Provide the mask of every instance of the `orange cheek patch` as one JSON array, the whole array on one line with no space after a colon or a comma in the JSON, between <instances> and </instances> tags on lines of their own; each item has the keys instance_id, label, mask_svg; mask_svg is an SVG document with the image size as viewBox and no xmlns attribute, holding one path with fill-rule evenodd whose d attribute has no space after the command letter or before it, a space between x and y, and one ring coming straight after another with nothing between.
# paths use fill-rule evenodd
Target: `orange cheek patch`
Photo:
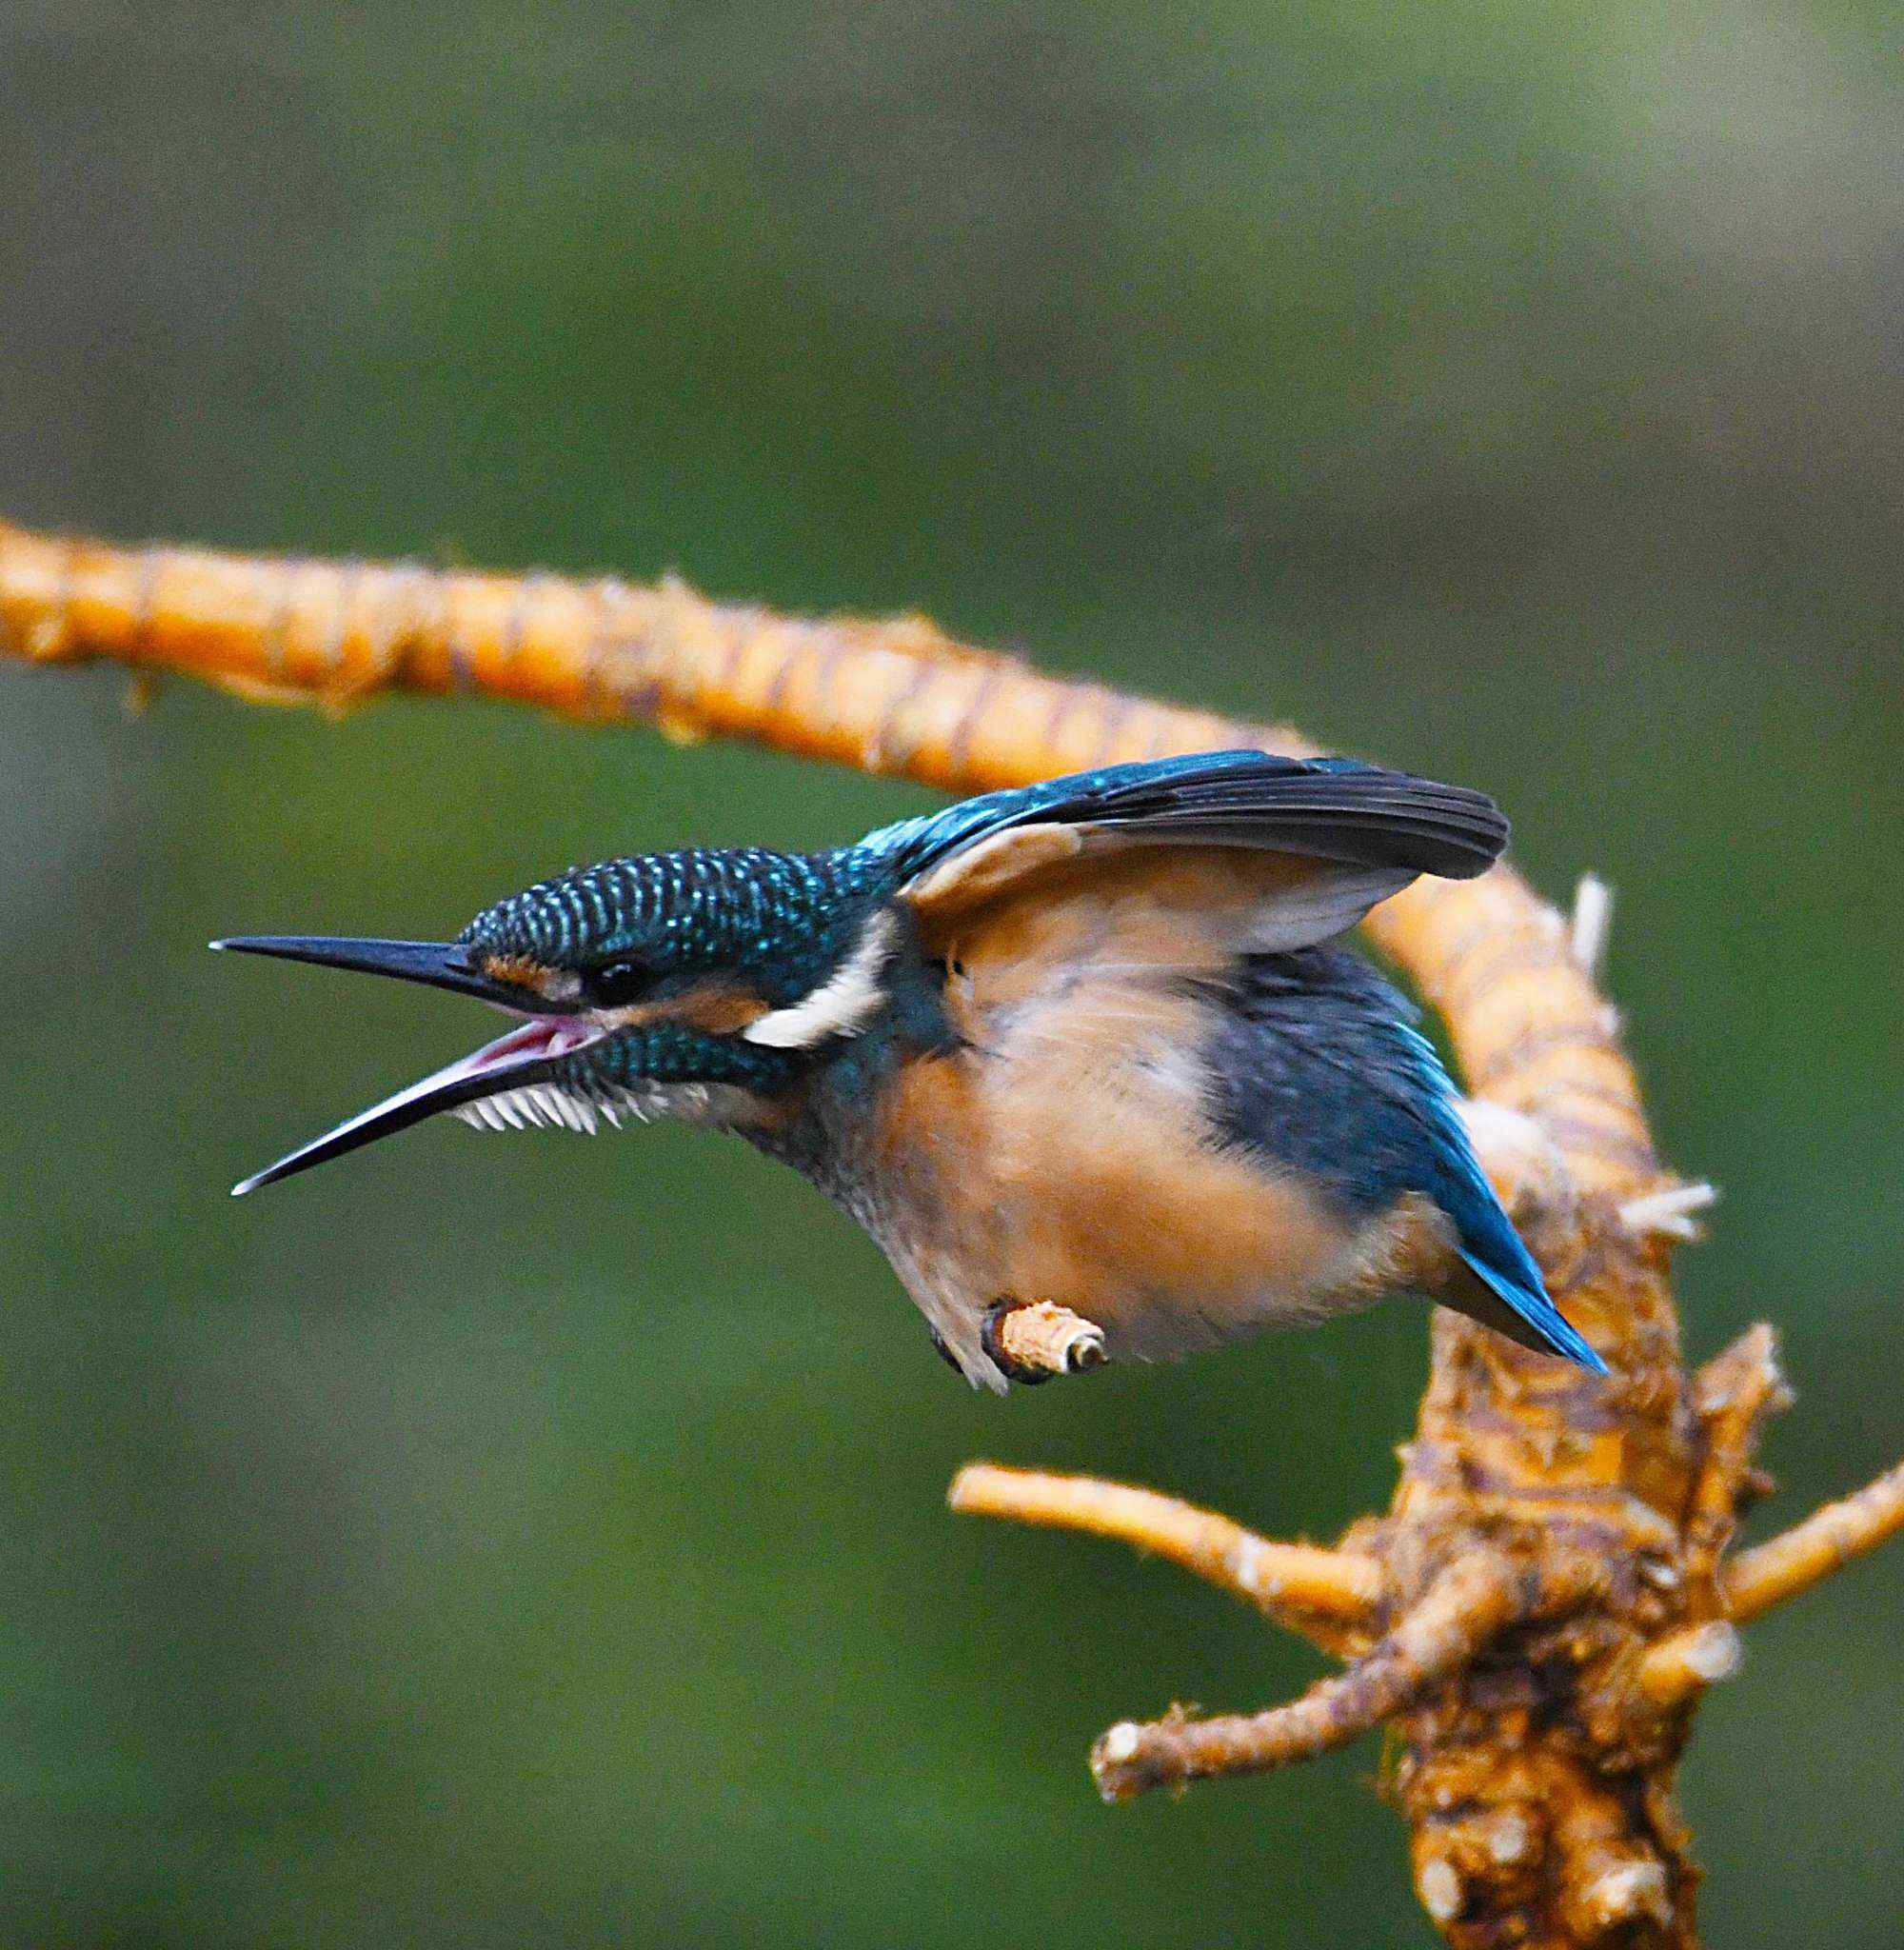
<instances>
[{"instance_id":1,"label":"orange cheek patch","mask_svg":"<svg viewBox=\"0 0 1904 1950\"><path fill-rule=\"evenodd\" d=\"M759 996L729 985L707 985L672 999L672 1019L711 1034L736 1034L769 1013L770 1005Z\"/></svg>"},{"instance_id":2,"label":"orange cheek patch","mask_svg":"<svg viewBox=\"0 0 1904 1950\"><path fill-rule=\"evenodd\" d=\"M617 1029L638 1028L662 1024L677 1024L715 1035L737 1034L771 1011L769 1004L757 995L726 983L707 983L665 999L598 1012L597 1019L606 1026Z\"/></svg>"}]
</instances>

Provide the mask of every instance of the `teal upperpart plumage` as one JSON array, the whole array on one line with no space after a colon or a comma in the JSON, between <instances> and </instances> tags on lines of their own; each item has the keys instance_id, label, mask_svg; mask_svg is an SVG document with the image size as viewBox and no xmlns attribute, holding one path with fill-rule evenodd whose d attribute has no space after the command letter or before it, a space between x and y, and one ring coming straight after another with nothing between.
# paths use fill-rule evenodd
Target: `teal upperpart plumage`
<instances>
[{"instance_id":1,"label":"teal upperpart plumage","mask_svg":"<svg viewBox=\"0 0 1904 1950\"><path fill-rule=\"evenodd\" d=\"M506 1035L314 1141L237 1188L248 1191L446 1110L488 1127L555 1122L577 1129L663 1113L725 1126L799 1167L869 1229L925 1313L942 1348L970 1379L1002 1387L1009 1376L987 1326L1002 1305L1055 1300L1101 1326L1109 1354L1150 1358L1354 1304L1398 1285L1427 1292L1533 1345L1599 1368L1598 1358L1557 1311L1474 1158L1452 1084L1398 995L1357 959L1323 945L1421 872L1473 875L1498 856L1508 826L1485 795L1356 763L1232 751L1112 767L968 801L819 852L697 848L617 859L559 875L493 904L447 944L250 936L220 946L387 974L477 995L521 1018Z\"/></svg>"}]
</instances>

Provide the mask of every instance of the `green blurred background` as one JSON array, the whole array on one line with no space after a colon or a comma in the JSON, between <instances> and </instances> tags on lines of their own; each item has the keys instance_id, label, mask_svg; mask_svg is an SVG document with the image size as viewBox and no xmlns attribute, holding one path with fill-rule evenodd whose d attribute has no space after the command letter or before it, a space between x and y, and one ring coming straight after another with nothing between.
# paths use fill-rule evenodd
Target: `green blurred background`
<instances>
[{"instance_id":1,"label":"green blurred background","mask_svg":"<svg viewBox=\"0 0 1904 1950\"><path fill-rule=\"evenodd\" d=\"M1761 1315L1781 1325L1801 1403L1769 1443L1784 1490L1761 1530L1898 1458L1901 614L1904 609L1904 50L1894 3L1086 6L243 6L8 0L0 8L0 511L28 522L258 547L658 574L795 610L923 608L958 633L1493 787L1517 818L1520 861L1557 897L1592 866L1620 889L1611 970L1670 1157L1725 1189L1712 1243L1682 1261L1687 1340L1703 1354ZM1217 1596L1106 1546L951 1521L944 1483L973 1455L1103 1469L1314 1536L1385 1498L1424 1370L1419 1308L999 1403L954 1382L878 1256L798 1182L728 1142L665 1129L596 1144L429 1128L239 1207L225 1186L303 1136L467 1045L482 1025L444 1000L205 956L226 929L443 933L489 898L576 859L688 840L820 843L927 802L903 786L473 706L390 704L337 726L173 686L135 720L114 671L1 672L1 1352L0 1942L32 1946L1426 1943L1370 1744L1292 1776L1110 1812L1090 1792L1082 1753L1101 1724L1181 1698L1242 1707L1289 1694L1319 1668ZM1898 1944L1904 1550L1758 1628L1745 1673L1706 1712L1686 1778L1718 1944Z\"/></svg>"}]
</instances>

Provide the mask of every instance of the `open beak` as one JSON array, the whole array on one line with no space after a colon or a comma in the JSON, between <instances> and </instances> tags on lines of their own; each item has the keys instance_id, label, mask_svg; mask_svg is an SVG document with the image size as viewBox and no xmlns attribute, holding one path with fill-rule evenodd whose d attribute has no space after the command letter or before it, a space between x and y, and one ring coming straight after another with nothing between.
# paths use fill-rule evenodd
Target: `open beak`
<instances>
[{"instance_id":1,"label":"open beak","mask_svg":"<svg viewBox=\"0 0 1904 1950\"><path fill-rule=\"evenodd\" d=\"M526 1092L531 1098L559 1078L565 1060L604 1035L599 1026L572 1012L545 1007L533 1013L525 1009L526 990L497 982L473 966L460 945L324 937L250 937L214 941L212 947L387 975L470 995L526 1018L502 1037L350 1119L233 1187L236 1197L363 1146L431 1116L504 1093Z\"/></svg>"}]
</instances>

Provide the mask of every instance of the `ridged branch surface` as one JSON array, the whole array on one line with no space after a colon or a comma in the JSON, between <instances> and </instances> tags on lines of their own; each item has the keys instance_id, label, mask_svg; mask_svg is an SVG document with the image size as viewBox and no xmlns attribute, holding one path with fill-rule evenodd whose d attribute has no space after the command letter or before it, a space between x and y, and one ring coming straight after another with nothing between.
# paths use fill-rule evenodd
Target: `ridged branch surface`
<instances>
[{"instance_id":1,"label":"ridged branch surface","mask_svg":"<svg viewBox=\"0 0 1904 1950\"><path fill-rule=\"evenodd\" d=\"M1386 1786L1409 1823L1418 1893L1451 1944L1693 1946L1697 1874L1673 1798L1674 1774L1703 1691L1737 1664L1738 1628L1904 1527L1904 1465L1755 1550L1727 1556L1739 1509L1771 1486L1751 1460L1762 1420L1786 1403L1770 1329L1755 1327L1693 1377L1683 1368L1668 1281L1671 1254L1705 1198L1656 1163L1634 1075L1592 974L1606 924L1605 889L1588 881L1572 927L1505 866L1473 883L1422 882L1374 913L1369 931L1443 1017L1472 1092L1481 1152L1563 1306L1614 1368L1604 1383L1527 1353L1453 1313L1437 1313L1431 1375L1390 1510L1357 1522L1335 1548L1272 1542L1225 1519L1127 1486L979 1465L954 1485L958 1508L1121 1538L1221 1585L1349 1661L1296 1702L1265 1712L1114 1725L1092 1757L1104 1793L1285 1765L1385 1723L1399 1753ZM923 619L798 621L705 600L685 587L259 559L43 538L0 524L0 648L42 664L105 657L143 671L183 671L258 701L349 705L384 688L503 696L573 717L650 722L676 738L727 734L963 792L1007 786L1096 764L1240 744L1302 750L1295 734L1056 680L950 640Z\"/></svg>"}]
</instances>

